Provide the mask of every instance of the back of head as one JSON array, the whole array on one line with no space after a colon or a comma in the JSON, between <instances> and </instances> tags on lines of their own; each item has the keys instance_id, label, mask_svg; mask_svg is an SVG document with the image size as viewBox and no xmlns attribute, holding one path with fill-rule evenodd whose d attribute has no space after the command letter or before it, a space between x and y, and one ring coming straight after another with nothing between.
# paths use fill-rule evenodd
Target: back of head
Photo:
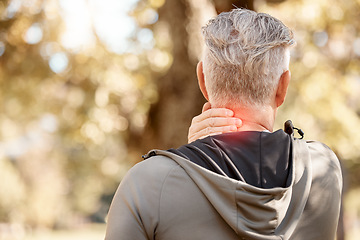
<instances>
[{"instance_id":1,"label":"back of head","mask_svg":"<svg viewBox=\"0 0 360 240\"><path fill-rule=\"evenodd\" d=\"M235 9L230 12L222 13L215 18L210 20L207 25L202 28L206 46L203 62L204 66L205 82L209 97L210 103L221 107L237 108L240 107L260 107L268 103L277 86L281 74L288 69L290 59L288 48L295 43L292 31L279 20L267 14L259 13L245 9Z\"/></svg>"}]
</instances>

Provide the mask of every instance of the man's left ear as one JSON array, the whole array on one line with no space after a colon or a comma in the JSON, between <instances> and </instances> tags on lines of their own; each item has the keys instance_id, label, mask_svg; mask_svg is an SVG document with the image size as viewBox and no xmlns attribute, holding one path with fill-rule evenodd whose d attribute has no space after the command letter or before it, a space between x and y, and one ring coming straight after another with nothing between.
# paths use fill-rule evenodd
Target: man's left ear
<instances>
[{"instance_id":1,"label":"man's left ear","mask_svg":"<svg viewBox=\"0 0 360 240\"><path fill-rule=\"evenodd\" d=\"M206 100L209 101L207 90L205 84L205 77L203 71L203 63L201 60L197 65L197 73L198 83L201 91Z\"/></svg>"},{"instance_id":2,"label":"man's left ear","mask_svg":"<svg viewBox=\"0 0 360 240\"><path fill-rule=\"evenodd\" d=\"M289 84L291 78L291 74L290 70L286 70L281 76L279 80L278 88L277 89L275 98L276 106L277 107L281 106L285 100L286 95Z\"/></svg>"}]
</instances>

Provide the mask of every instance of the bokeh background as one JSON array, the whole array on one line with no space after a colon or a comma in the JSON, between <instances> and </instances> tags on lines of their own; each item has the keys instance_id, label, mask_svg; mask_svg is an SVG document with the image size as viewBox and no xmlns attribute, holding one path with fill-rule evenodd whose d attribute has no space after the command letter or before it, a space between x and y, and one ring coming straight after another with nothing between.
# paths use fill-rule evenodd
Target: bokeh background
<instances>
[{"instance_id":1,"label":"bokeh background","mask_svg":"<svg viewBox=\"0 0 360 240\"><path fill-rule=\"evenodd\" d=\"M141 155L153 148L177 147L187 142L187 130L193 117L200 113L204 101L197 86L195 67L201 56L202 45L200 29L210 17L238 6L269 13L278 18L294 30L298 44L292 51L292 79L286 103L280 110L275 128L281 128L287 119L292 119L295 126L303 129L306 138L324 142L336 152L342 163L345 181L343 212L340 221L338 239L359 239L360 233L360 7L360 0L122 0L0 0L0 228L0 239L104 239L106 214L115 190L127 170L135 163L141 161Z\"/></svg>"}]
</instances>

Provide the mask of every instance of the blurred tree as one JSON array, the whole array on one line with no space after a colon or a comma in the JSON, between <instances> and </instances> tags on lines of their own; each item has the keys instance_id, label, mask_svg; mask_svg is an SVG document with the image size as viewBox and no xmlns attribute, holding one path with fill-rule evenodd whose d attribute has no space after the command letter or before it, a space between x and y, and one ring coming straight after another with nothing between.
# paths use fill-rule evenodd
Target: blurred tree
<instances>
[{"instance_id":1,"label":"blurred tree","mask_svg":"<svg viewBox=\"0 0 360 240\"><path fill-rule=\"evenodd\" d=\"M267 12L282 19L295 30L299 45L293 51L292 73L293 79L286 105L280 110L277 125L280 129L284 121L289 118L306 132L307 139L316 139L329 144L341 157L348 172L350 187L358 186L360 179L357 173L360 168L360 143L358 130L360 109L360 68L359 1L335 0L330 4L324 0L315 1L249 0L232 1L228 0L154 0L110 1L105 3L100 0L85 1L57 0L2 0L0 4L0 159L0 222L46 227L61 227L72 226L90 220L103 221L108 206L119 181L131 165L140 160L139 156L152 148L164 148L175 147L186 143L188 129L192 117L200 113L204 100L198 88L195 71L202 50L200 29L210 17L235 7L244 7ZM127 41L108 42L110 37L103 32L109 27L114 36L126 32ZM118 16L126 3L135 23L128 19L113 19L108 16Z\"/></svg>"},{"instance_id":2,"label":"blurred tree","mask_svg":"<svg viewBox=\"0 0 360 240\"><path fill-rule=\"evenodd\" d=\"M69 38L66 34L80 20L84 25L88 24L94 16L87 16L86 9L92 7L85 1L72 2L55 0L49 1L36 0L26 1L10 0L0 2L0 80L1 84L0 97L1 102L0 129L0 159L1 163L0 176L9 185L10 193L0 192L0 222L18 223L35 227L69 227L88 220L104 221L109 203L121 177L130 165L126 142L128 128L137 131L142 128L148 107L156 96L153 83L147 81L149 72L146 68L140 73L136 71L137 66L147 65L147 60L130 53L118 54L103 38L102 32L94 27L82 33L85 37L73 31ZM132 40L131 44L138 45L140 40ZM143 47L133 46L141 52ZM67 24L71 17L71 26ZM80 30L87 29L81 25Z\"/></svg>"}]
</instances>

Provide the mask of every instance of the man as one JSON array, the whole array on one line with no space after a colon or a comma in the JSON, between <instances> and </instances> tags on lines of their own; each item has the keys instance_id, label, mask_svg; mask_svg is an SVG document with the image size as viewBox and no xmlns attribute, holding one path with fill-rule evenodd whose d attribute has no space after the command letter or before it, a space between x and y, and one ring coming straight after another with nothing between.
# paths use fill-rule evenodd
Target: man
<instances>
[{"instance_id":1,"label":"man","mask_svg":"<svg viewBox=\"0 0 360 240\"><path fill-rule=\"evenodd\" d=\"M166 239L170 240L199 239L297 239L334 239L339 215L342 184L342 177L338 160L331 150L319 142L309 142L294 138L292 122L286 123L286 132L280 130L272 132L277 109L284 101L290 79L289 62L289 49L294 43L292 32L280 21L268 15L243 9L237 9L227 13L223 13L211 20L203 29L206 47L203 59L198 65L197 72L200 89L209 103L205 108L212 108L195 118L189 132L189 144L168 151L154 150L145 155L146 160L133 167L122 181L113 200L109 213L106 240L125 239ZM210 133L221 133L225 131L231 132L202 138Z\"/></svg>"}]
</instances>

